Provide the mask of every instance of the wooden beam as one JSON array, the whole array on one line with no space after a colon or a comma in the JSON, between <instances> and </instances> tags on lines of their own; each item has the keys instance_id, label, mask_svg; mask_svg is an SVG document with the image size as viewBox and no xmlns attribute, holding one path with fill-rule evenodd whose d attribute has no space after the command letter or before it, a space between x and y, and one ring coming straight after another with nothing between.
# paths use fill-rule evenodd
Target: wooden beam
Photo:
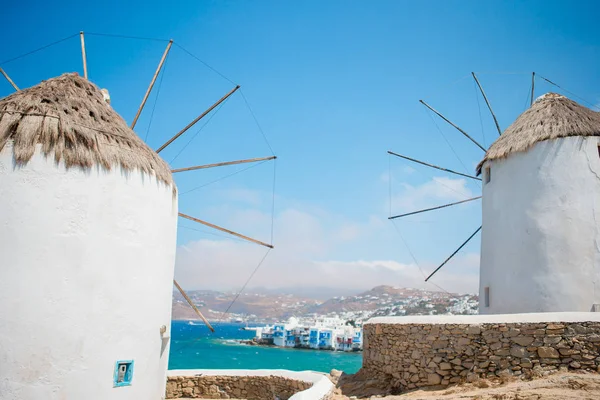
<instances>
[{"instance_id":1,"label":"wooden beam","mask_svg":"<svg viewBox=\"0 0 600 400\"><path fill-rule=\"evenodd\" d=\"M481 226L455 251L438 267L425 279L426 282L436 273L455 255L482 229L482 226Z\"/></svg>"},{"instance_id":2,"label":"wooden beam","mask_svg":"<svg viewBox=\"0 0 600 400\"><path fill-rule=\"evenodd\" d=\"M241 87L238 85L215 103L199 116L191 122L174 136L159 148L156 151L156 153L160 153L165 148L184 133L195 124L209 113L216 107L232 95L236 91Z\"/></svg>"},{"instance_id":3,"label":"wooden beam","mask_svg":"<svg viewBox=\"0 0 600 400\"><path fill-rule=\"evenodd\" d=\"M80 36L82 55L83 64L84 78L88 80L87 65L86 50L85 46L84 33L83 31L80 32Z\"/></svg>"},{"instance_id":4,"label":"wooden beam","mask_svg":"<svg viewBox=\"0 0 600 400\"><path fill-rule=\"evenodd\" d=\"M5 78L13 87L16 91L20 91L20 90L17 86L8 75L2 68L0 68L0 72Z\"/></svg>"},{"instance_id":5,"label":"wooden beam","mask_svg":"<svg viewBox=\"0 0 600 400\"><path fill-rule=\"evenodd\" d=\"M398 215L387 218L391 220L394 219L399 218L416 214L439 209L472 201L482 198L482 196L479 196L475 197L456 202L451 203L426 209L424 209L408 213Z\"/></svg>"},{"instance_id":6,"label":"wooden beam","mask_svg":"<svg viewBox=\"0 0 600 400\"><path fill-rule=\"evenodd\" d=\"M215 332L215 330L211 325L208 320L204 317L200 311L189 297L181 287L175 279L172 281L179 291L196 313L203 321L207 327L212 331L210 332Z\"/></svg>"},{"instance_id":7,"label":"wooden beam","mask_svg":"<svg viewBox=\"0 0 600 400\"><path fill-rule=\"evenodd\" d=\"M472 72L472 75L476 83L479 88L491 114L493 118L497 129L499 134L499 137L502 133L499 124L490 104L484 91L479 81L474 72Z\"/></svg>"},{"instance_id":8,"label":"wooden beam","mask_svg":"<svg viewBox=\"0 0 600 400\"><path fill-rule=\"evenodd\" d=\"M170 170L173 173L175 173L196 170L224 166L240 164L246 163L250 163L275 159L278 158L275 156L270 156L268 157L256 158L225 162L216 163L190 167Z\"/></svg>"},{"instance_id":9,"label":"wooden beam","mask_svg":"<svg viewBox=\"0 0 600 400\"><path fill-rule=\"evenodd\" d=\"M462 129L453 123L440 113L425 102L423 100L419 100L422 104L428 108L456 129L475 144L482 150L486 153L486 149L482 146Z\"/></svg>"},{"instance_id":10,"label":"wooden beam","mask_svg":"<svg viewBox=\"0 0 600 400\"><path fill-rule=\"evenodd\" d=\"M204 225L243 239L269 248L274 248L274 246L249 237L221 227L205 221L198 219L182 213L178 213L179 216L187 219Z\"/></svg>"},{"instance_id":11,"label":"wooden beam","mask_svg":"<svg viewBox=\"0 0 600 400\"><path fill-rule=\"evenodd\" d=\"M531 93L531 97L530 106L532 106L533 105L534 97L535 78L535 72L533 72L532 75L532 80Z\"/></svg>"},{"instance_id":12,"label":"wooden beam","mask_svg":"<svg viewBox=\"0 0 600 400\"><path fill-rule=\"evenodd\" d=\"M145 94L141 104L132 123L130 128L133 129L135 126L140 115L151 92L164 63L174 40L170 40L165 50L148 88Z\"/></svg>"},{"instance_id":13,"label":"wooden beam","mask_svg":"<svg viewBox=\"0 0 600 400\"><path fill-rule=\"evenodd\" d=\"M481 181L481 179L474 176L469 175L458 172L448 169L431 164L421 161L405 156L399 154L388 150L388 154L390 154L410 161L433 168L454 174L469 178L475 180Z\"/></svg>"}]
</instances>

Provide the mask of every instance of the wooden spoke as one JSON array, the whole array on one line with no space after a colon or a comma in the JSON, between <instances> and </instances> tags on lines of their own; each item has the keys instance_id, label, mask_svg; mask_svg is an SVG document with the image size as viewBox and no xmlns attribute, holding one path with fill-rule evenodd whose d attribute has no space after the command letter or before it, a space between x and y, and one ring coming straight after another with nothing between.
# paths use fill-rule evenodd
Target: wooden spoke
<instances>
[{"instance_id":1,"label":"wooden spoke","mask_svg":"<svg viewBox=\"0 0 600 400\"><path fill-rule=\"evenodd\" d=\"M249 237L235 232L208 222L198 219L182 213L178 213L179 216L187 219L204 225L221 231L240 238L269 248L274 248L274 246Z\"/></svg>"},{"instance_id":2,"label":"wooden spoke","mask_svg":"<svg viewBox=\"0 0 600 400\"><path fill-rule=\"evenodd\" d=\"M481 230L482 226L480 226L466 241L461 244L459 248L452 253L446 260L429 275L425 280L426 282L436 273L455 255L478 233Z\"/></svg>"},{"instance_id":3,"label":"wooden spoke","mask_svg":"<svg viewBox=\"0 0 600 400\"><path fill-rule=\"evenodd\" d=\"M414 215L416 214L439 209L472 201L483 198L481 197L483 196L479 196L475 197L456 202L450 203L443 205L430 208L407 213L394 216L387 218L390 219L390 220L407 216Z\"/></svg>"},{"instance_id":4,"label":"wooden spoke","mask_svg":"<svg viewBox=\"0 0 600 400\"><path fill-rule=\"evenodd\" d=\"M399 154L388 150L388 154L390 154L410 161L423 165L436 169L440 170L465 177L475 180L481 181L481 179L474 176L469 175L458 172L448 169L431 164L421 161L405 156Z\"/></svg>"},{"instance_id":5,"label":"wooden spoke","mask_svg":"<svg viewBox=\"0 0 600 400\"><path fill-rule=\"evenodd\" d=\"M494 120L497 129L500 136L502 133L499 124L490 104L484 91L479 81L474 72L472 72L472 75L476 83L480 90L488 108Z\"/></svg>"},{"instance_id":6,"label":"wooden spoke","mask_svg":"<svg viewBox=\"0 0 600 400\"><path fill-rule=\"evenodd\" d=\"M140 115L151 92L164 63L168 54L173 43L173 40L170 40L165 50L161 59L148 88L145 94L141 104L130 127L131 129L135 129L134 128Z\"/></svg>"},{"instance_id":7,"label":"wooden spoke","mask_svg":"<svg viewBox=\"0 0 600 400\"><path fill-rule=\"evenodd\" d=\"M237 86L224 96L215 103L199 116L191 122L174 136L159 148L156 151L156 153L160 153L163 150L174 141L200 120L208 114L216 107L228 98L240 88L238 84Z\"/></svg>"},{"instance_id":8,"label":"wooden spoke","mask_svg":"<svg viewBox=\"0 0 600 400\"><path fill-rule=\"evenodd\" d=\"M20 90L17 86L8 75L2 68L0 68L0 72L5 78L13 87L16 91L20 91Z\"/></svg>"},{"instance_id":9,"label":"wooden spoke","mask_svg":"<svg viewBox=\"0 0 600 400\"><path fill-rule=\"evenodd\" d=\"M172 281L179 291L196 313L202 320L205 324L211 331L211 332L215 332L215 330L211 325L208 320L204 317L200 311L189 297L181 287L175 279Z\"/></svg>"},{"instance_id":10,"label":"wooden spoke","mask_svg":"<svg viewBox=\"0 0 600 400\"><path fill-rule=\"evenodd\" d=\"M257 158L233 161L223 162L203 165L184 168L176 169L171 170L172 173L175 173L196 170L224 166L240 164L246 163L250 163L275 159L278 158L275 156L271 156L267 157Z\"/></svg>"},{"instance_id":11,"label":"wooden spoke","mask_svg":"<svg viewBox=\"0 0 600 400\"><path fill-rule=\"evenodd\" d=\"M462 129L453 123L440 113L425 102L423 100L419 100L422 104L432 111L460 132L475 144L482 150L486 153L486 149L482 146Z\"/></svg>"},{"instance_id":12,"label":"wooden spoke","mask_svg":"<svg viewBox=\"0 0 600 400\"><path fill-rule=\"evenodd\" d=\"M88 79L87 66L86 50L85 46L84 33L82 30L80 33L81 48L83 65L84 77L86 79Z\"/></svg>"},{"instance_id":13,"label":"wooden spoke","mask_svg":"<svg viewBox=\"0 0 600 400\"><path fill-rule=\"evenodd\" d=\"M533 105L534 97L535 78L535 72L533 72L532 75L532 82L531 93L531 97L530 106L532 106Z\"/></svg>"}]
</instances>

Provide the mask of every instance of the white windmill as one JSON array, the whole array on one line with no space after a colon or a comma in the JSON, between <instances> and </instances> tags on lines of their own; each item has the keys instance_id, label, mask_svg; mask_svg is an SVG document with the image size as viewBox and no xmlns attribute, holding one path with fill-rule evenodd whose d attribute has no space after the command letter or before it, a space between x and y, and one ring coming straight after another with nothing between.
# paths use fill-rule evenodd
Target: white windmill
<instances>
[{"instance_id":1,"label":"white windmill","mask_svg":"<svg viewBox=\"0 0 600 400\"><path fill-rule=\"evenodd\" d=\"M173 281L178 217L185 218L268 248L272 245L179 212L174 173L274 159L275 156L218 163L171 170L158 154L240 88L235 88L187 125L155 152L133 131L173 42L169 42L132 124L128 125L111 106L109 93L87 80L87 66L83 33L80 33L85 75L65 74L22 90L0 69L16 92L0 100L0 253L3 259L0 268L0 399L158 399L164 397L169 350L173 282L201 318L211 327L178 283Z\"/></svg>"},{"instance_id":2,"label":"white windmill","mask_svg":"<svg viewBox=\"0 0 600 400\"><path fill-rule=\"evenodd\" d=\"M532 80L531 106L502 132L488 100L474 72L474 78L491 113L500 136L487 150L464 131L422 100L422 103L486 152L474 175L464 174L411 158L390 151L389 154L433 168L472 179L483 180L482 195L435 207L389 217L395 219L482 199L482 225L427 277L426 282L467 244L478 232L482 231L480 273L480 314L535 312L590 311L600 304L600 160L600 113L587 108L561 95L549 93L533 101L534 80ZM545 81L558 86L542 76Z\"/></svg>"}]
</instances>

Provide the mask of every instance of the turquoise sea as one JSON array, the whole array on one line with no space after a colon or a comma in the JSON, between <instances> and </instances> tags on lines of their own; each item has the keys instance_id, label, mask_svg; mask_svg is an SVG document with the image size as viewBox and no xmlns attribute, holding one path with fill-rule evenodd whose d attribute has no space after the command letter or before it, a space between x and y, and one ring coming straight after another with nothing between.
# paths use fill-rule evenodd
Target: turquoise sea
<instances>
[{"instance_id":1,"label":"turquoise sea","mask_svg":"<svg viewBox=\"0 0 600 400\"><path fill-rule=\"evenodd\" d=\"M252 338L256 332L240 330L242 324L220 323L214 324L215 333L211 333L202 322L194 322L192 326L186 321L172 321L172 337L169 364L169 369L269 369L310 370L324 372L329 372L333 369L343 370L347 373L355 373L362 365L362 353L350 353L254 346L239 344L239 340Z\"/></svg>"}]
</instances>

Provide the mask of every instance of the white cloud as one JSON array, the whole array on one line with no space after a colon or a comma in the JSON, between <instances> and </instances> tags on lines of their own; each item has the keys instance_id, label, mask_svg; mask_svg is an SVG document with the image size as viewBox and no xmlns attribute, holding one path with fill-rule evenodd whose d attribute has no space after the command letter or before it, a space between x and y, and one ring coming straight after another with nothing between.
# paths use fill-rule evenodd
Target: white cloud
<instances>
[{"instance_id":1,"label":"white cloud","mask_svg":"<svg viewBox=\"0 0 600 400\"><path fill-rule=\"evenodd\" d=\"M400 212L412 211L437 205L441 202L449 202L462 200L474 196L472 191L467 185L466 179L455 179L444 177L434 177L434 178L420 185L414 186L404 183L401 184L402 189L391 197L393 213Z\"/></svg>"},{"instance_id":2,"label":"white cloud","mask_svg":"<svg viewBox=\"0 0 600 400\"><path fill-rule=\"evenodd\" d=\"M350 221L339 216L328 214L321 210L311 212L295 208L288 208L279 213L275 220L275 246L252 280L250 286L262 286L270 288L285 287L327 287L359 291L383 284L399 286L435 289L433 285L424 283L424 273L432 272L436 265L422 264L423 272L414 264L393 260L340 260L339 255L358 245L364 246L370 240L376 240L386 222L374 215L362 222ZM184 287L221 290L239 289L250 275L266 252L264 247L244 242L229 240L203 239L189 242L179 247L177 255L176 276ZM477 292L478 255L469 254L451 261L431 280L448 291ZM270 224L270 216L253 210L235 210L227 209L227 226L245 234L263 240L267 237ZM433 193L440 196L451 196L442 190L420 189L426 193ZM461 188L461 183L448 182L454 187Z\"/></svg>"},{"instance_id":3,"label":"white cloud","mask_svg":"<svg viewBox=\"0 0 600 400\"><path fill-rule=\"evenodd\" d=\"M396 175L396 178L399 174L400 176L405 175L403 176L411 175L416 171L414 168L406 165L399 168L394 168L392 172L392 180ZM379 177L380 181L387 183L390 179L390 174L388 171L384 171Z\"/></svg>"}]
</instances>

